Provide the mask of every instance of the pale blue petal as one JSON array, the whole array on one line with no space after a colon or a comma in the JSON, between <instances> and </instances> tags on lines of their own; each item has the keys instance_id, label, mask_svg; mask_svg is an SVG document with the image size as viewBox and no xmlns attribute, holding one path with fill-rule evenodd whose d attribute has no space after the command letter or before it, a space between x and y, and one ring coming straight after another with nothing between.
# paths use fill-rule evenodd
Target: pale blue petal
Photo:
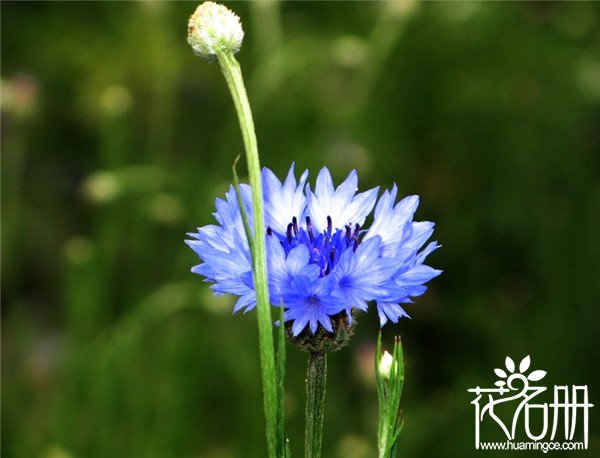
<instances>
[{"instance_id":1,"label":"pale blue petal","mask_svg":"<svg viewBox=\"0 0 600 458\"><path fill-rule=\"evenodd\" d=\"M289 274L293 276L301 274L306 267L309 263L310 256L308 249L305 245L298 245L289 252L286 263Z\"/></svg>"},{"instance_id":2,"label":"pale blue petal","mask_svg":"<svg viewBox=\"0 0 600 458\"><path fill-rule=\"evenodd\" d=\"M308 170L303 173L298 184L297 183L294 174L294 164L292 164L285 182L282 184L269 168L263 168L262 174L263 184L263 190L265 202L264 210L265 214L265 224L280 236L285 234L288 225L294 217L300 222L306 207L306 198L304 194L304 188L308 175Z\"/></svg>"},{"instance_id":3,"label":"pale blue petal","mask_svg":"<svg viewBox=\"0 0 600 458\"><path fill-rule=\"evenodd\" d=\"M429 239L432 234L434 230L434 223L424 221L426 222L413 222L411 226L411 233L410 238L405 241L405 246L413 249L417 250Z\"/></svg>"},{"instance_id":4,"label":"pale blue petal","mask_svg":"<svg viewBox=\"0 0 600 458\"><path fill-rule=\"evenodd\" d=\"M397 323L401 317L411 318L409 316L400 305L396 303L380 302L378 300L377 304L378 312L380 320L380 326L383 327L386 323L389 318L393 323Z\"/></svg>"},{"instance_id":5,"label":"pale blue petal","mask_svg":"<svg viewBox=\"0 0 600 458\"><path fill-rule=\"evenodd\" d=\"M256 307L256 295L253 291L240 297L236 303L234 307L233 313L245 308L244 314Z\"/></svg>"},{"instance_id":6,"label":"pale blue petal","mask_svg":"<svg viewBox=\"0 0 600 458\"><path fill-rule=\"evenodd\" d=\"M372 210L376 200L378 187L355 196L357 188L357 177L356 172L352 171L344 182L335 190L328 170L323 168L318 177L314 194L310 190L310 186L307 186L308 204L307 211L317 232L321 232L327 228L327 216L331 217L334 228L343 228L347 225L363 224L366 217Z\"/></svg>"},{"instance_id":7,"label":"pale blue petal","mask_svg":"<svg viewBox=\"0 0 600 458\"><path fill-rule=\"evenodd\" d=\"M434 269L426 265L418 265L401 274L396 281L405 285L415 285L424 283L441 274L443 271Z\"/></svg>"}]
</instances>

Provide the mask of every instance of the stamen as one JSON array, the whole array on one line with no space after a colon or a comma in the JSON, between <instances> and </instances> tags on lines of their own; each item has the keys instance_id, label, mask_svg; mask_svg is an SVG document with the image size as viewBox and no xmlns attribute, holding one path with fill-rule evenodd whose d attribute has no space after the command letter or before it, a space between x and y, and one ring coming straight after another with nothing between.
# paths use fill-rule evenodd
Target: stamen
<instances>
[{"instance_id":1,"label":"stamen","mask_svg":"<svg viewBox=\"0 0 600 458\"><path fill-rule=\"evenodd\" d=\"M332 220L330 216L327 216L327 230L330 235L332 231Z\"/></svg>"},{"instance_id":2,"label":"stamen","mask_svg":"<svg viewBox=\"0 0 600 458\"><path fill-rule=\"evenodd\" d=\"M354 250L355 252L360 243L359 239L360 229L360 225L358 224L356 224L353 236L354 240L353 252Z\"/></svg>"},{"instance_id":3,"label":"stamen","mask_svg":"<svg viewBox=\"0 0 600 458\"><path fill-rule=\"evenodd\" d=\"M292 222L294 234L295 237L297 235L299 231L297 218L295 216L292 218Z\"/></svg>"},{"instance_id":4,"label":"stamen","mask_svg":"<svg viewBox=\"0 0 600 458\"><path fill-rule=\"evenodd\" d=\"M346 231L345 235L349 242L352 238L351 229L349 225L346 225L345 227Z\"/></svg>"},{"instance_id":5,"label":"stamen","mask_svg":"<svg viewBox=\"0 0 600 458\"><path fill-rule=\"evenodd\" d=\"M359 235L361 229L359 224L356 224L355 229L353 235L354 238L357 239Z\"/></svg>"},{"instance_id":6,"label":"stamen","mask_svg":"<svg viewBox=\"0 0 600 458\"><path fill-rule=\"evenodd\" d=\"M309 216L306 217L306 222L307 232L309 236L310 242L313 243L314 241L314 236L313 231L312 224L311 220Z\"/></svg>"},{"instance_id":7,"label":"stamen","mask_svg":"<svg viewBox=\"0 0 600 458\"><path fill-rule=\"evenodd\" d=\"M291 223L289 224L288 224L286 233L289 244L290 243L292 242L293 238L292 232L293 228L293 224Z\"/></svg>"},{"instance_id":8,"label":"stamen","mask_svg":"<svg viewBox=\"0 0 600 458\"><path fill-rule=\"evenodd\" d=\"M272 236L273 234L271 227L270 226L268 227L267 228L266 232L268 236Z\"/></svg>"}]
</instances>

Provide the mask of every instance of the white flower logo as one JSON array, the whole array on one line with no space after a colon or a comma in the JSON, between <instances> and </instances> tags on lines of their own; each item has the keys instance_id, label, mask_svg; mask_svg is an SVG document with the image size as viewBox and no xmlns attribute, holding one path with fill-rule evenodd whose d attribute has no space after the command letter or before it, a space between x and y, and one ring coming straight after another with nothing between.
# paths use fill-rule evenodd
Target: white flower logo
<instances>
[{"instance_id":1,"label":"white flower logo","mask_svg":"<svg viewBox=\"0 0 600 458\"><path fill-rule=\"evenodd\" d=\"M495 381L495 385L499 387L504 387L506 384L511 385L512 380L516 378L522 379L524 375L526 379L533 382L538 381L545 377L547 372L543 370L535 370L525 376L525 373L529 368L532 361L529 355L522 359L519 365L519 370L515 372L516 368L515 363L509 356L506 357L505 362L506 370L498 368L494 369L495 374L502 379L507 379L506 381L502 380Z\"/></svg>"}]
</instances>

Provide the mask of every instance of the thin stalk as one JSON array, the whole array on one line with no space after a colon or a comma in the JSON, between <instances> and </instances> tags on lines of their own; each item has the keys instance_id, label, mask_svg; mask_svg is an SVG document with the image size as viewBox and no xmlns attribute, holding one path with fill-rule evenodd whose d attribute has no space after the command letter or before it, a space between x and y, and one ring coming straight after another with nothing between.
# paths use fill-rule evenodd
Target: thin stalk
<instances>
[{"instance_id":1,"label":"thin stalk","mask_svg":"<svg viewBox=\"0 0 600 458\"><path fill-rule=\"evenodd\" d=\"M305 427L305 458L321 458L321 452L323 425L327 365L326 362L326 353L322 352L312 353L311 351L309 359L307 373L307 390L306 409L305 416L306 420Z\"/></svg>"},{"instance_id":2,"label":"thin stalk","mask_svg":"<svg viewBox=\"0 0 600 458\"><path fill-rule=\"evenodd\" d=\"M252 251L254 284L257 298L257 314L259 337L259 346L263 387L263 395L269 456L276 457L277 443L277 391L273 331L273 326L269 301L267 282L266 251L264 228L263 192L261 181L261 174L257 143L252 114L244 84L241 69L238 62L230 52L219 52L217 56L232 97L236 110L245 147L248 171L252 194L253 222L254 233L249 241Z\"/></svg>"}]
</instances>

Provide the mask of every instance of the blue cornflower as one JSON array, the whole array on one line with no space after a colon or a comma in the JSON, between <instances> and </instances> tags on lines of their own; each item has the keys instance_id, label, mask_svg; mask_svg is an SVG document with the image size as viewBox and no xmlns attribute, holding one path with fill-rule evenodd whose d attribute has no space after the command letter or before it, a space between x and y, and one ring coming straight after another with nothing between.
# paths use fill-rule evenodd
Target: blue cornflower
<instances>
[{"instance_id":1,"label":"blue cornflower","mask_svg":"<svg viewBox=\"0 0 600 458\"><path fill-rule=\"evenodd\" d=\"M424 284L442 272L424 264L425 258L439 246L435 241L422 248L433 232L433 223L412 221L419 202L417 196L408 196L396 204L397 187L384 191L377 203L379 187L357 194L358 178L354 170L336 190L327 167L320 171L313 192L307 182L308 170L296 181L293 164L283 184L268 168L263 168L264 205L268 284L271 305L284 305L284 321L288 323L294 338L306 330L314 335L319 327L330 333L334 331L332 320L343 315L351 325L353 309L367 311L369 302L375 301L382 327L389 319L395 323L403 316L408 316L400 304L412 302L411 298L423 294L427 289ZM186 241L204 262L191 270L205 277L216 294L232 294L239 297L233 311L253 309L257 303L253 284L251 255L235 190L232 186L224 199L217 199L215 217L219 225L207 225L189 234L194 240ZM251 224L252 220L251 189L243 183L240 188L243 204ZM368 230L362 227L374 208L373 222Z\"/></svg>"}]
</instances>

